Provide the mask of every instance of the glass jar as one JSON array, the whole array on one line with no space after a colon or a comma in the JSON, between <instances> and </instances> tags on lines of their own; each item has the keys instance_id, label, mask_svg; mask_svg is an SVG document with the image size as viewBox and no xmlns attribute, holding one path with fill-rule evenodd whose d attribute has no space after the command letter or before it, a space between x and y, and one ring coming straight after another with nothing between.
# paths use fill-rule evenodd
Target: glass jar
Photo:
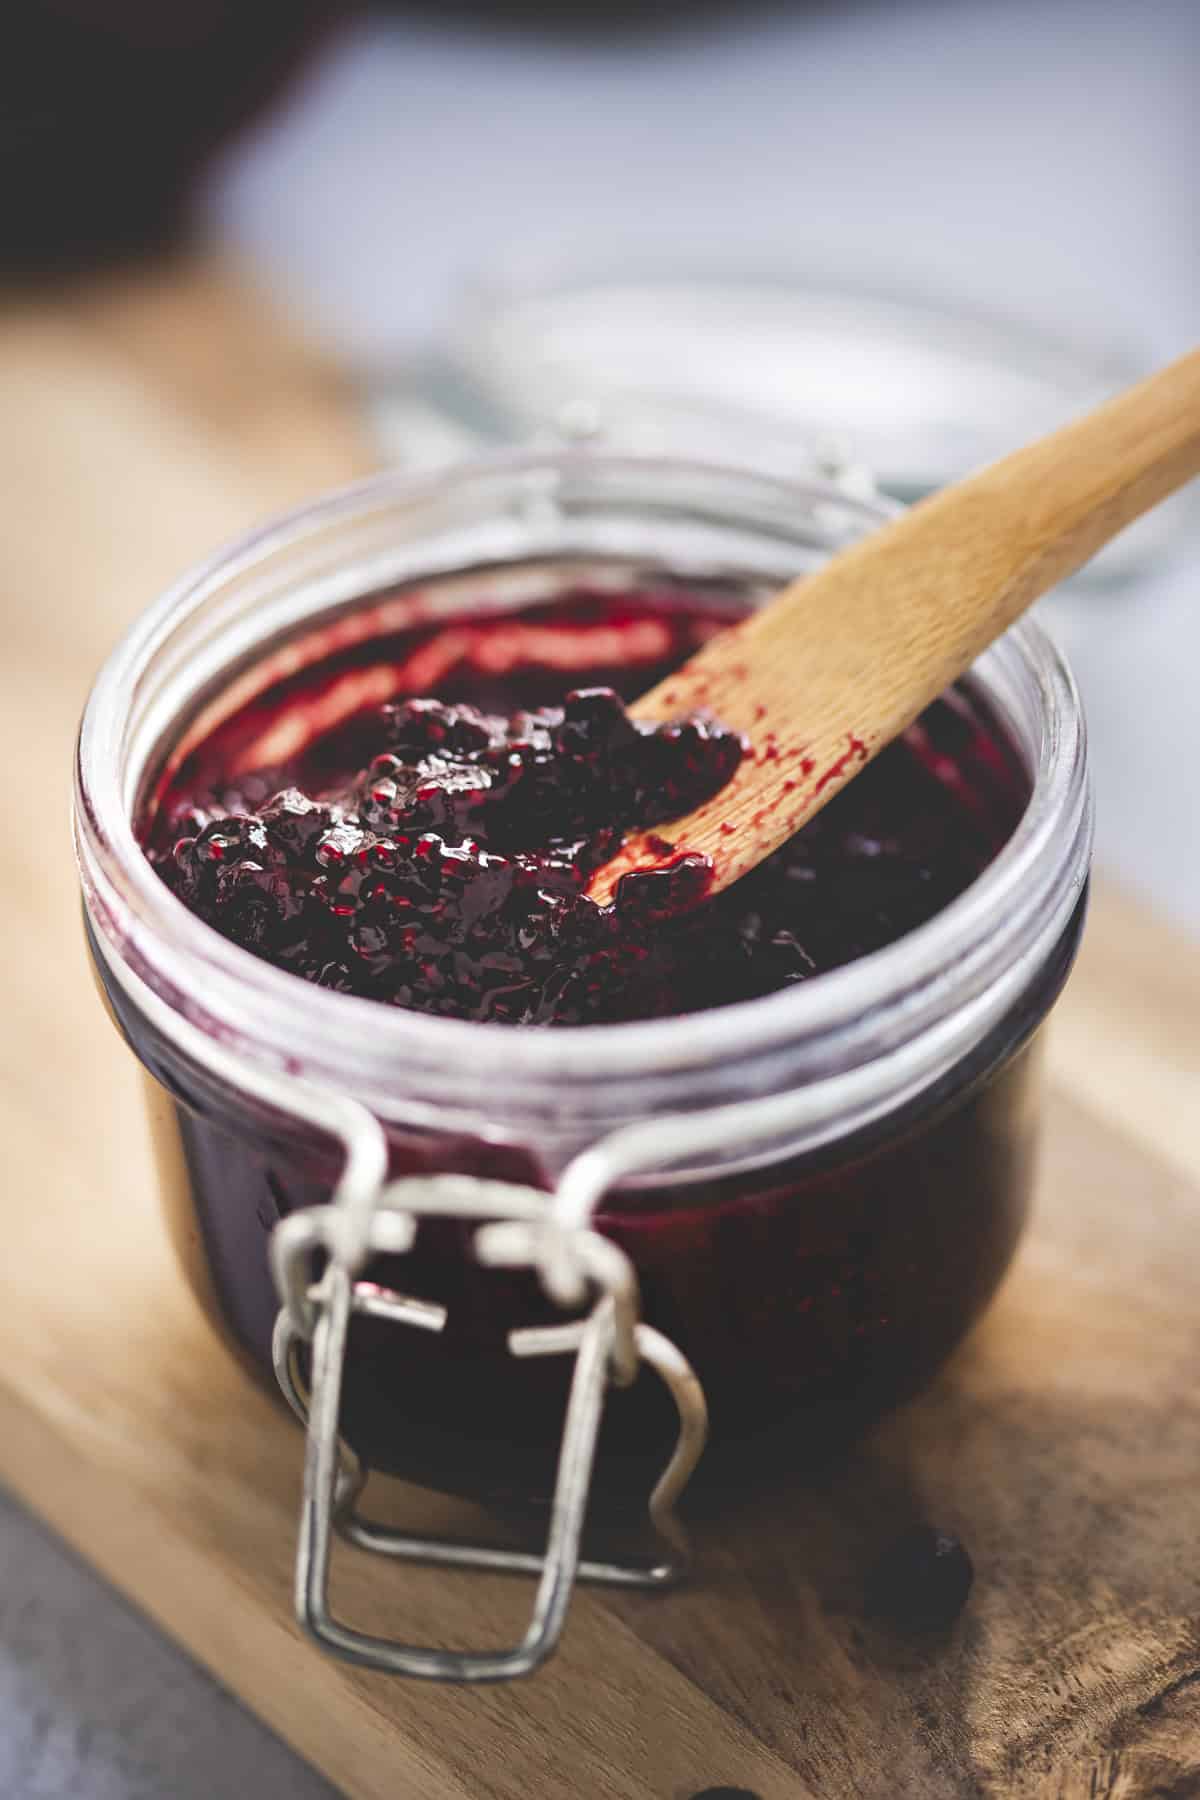
<instances>
[{"instance_id":1,"label":"glass jar","mask_svg":"<svg viewBox=\"0 0 1200 1800\"><path fill-rule=\"evenodd\" d=\"M1013 834L979 879L928 924L862 960L784 992L678 1019L544 1031L426 1017L309 985L238 948L185 909L148 865L135 830L165 770L232 708L307 669L364 665L364 648L411 623L505 612L584 580L605 589L737 593L750 605L881 522L889 507L838 490L675 461L576 452L499 458L426 479L378 476L266 527L188 576L135 626L100 674L83 719L77 763L76 837L92 956L113 1015L147 1071L150 1110L172 1231L193 1287L228 1343L310 1419L300 1587L302 1618L333 1650L406 1673L491 1678L528 1668L553 1645L573 1572L598 1430L597 1487L616 1507L654 1478L675 1430L680 1443L651 1511L661 1527L711 1420L713 1478L753 1479L769 1462L848 1435L926 1381L982 1311L1008 1264L1027 1213L1037 1097L1034 1037L1070 969L1084 914L1092 825L1083 725L1071 676L1039 628L1025 623L986 653L967 680L1028 771L1029 801ZM525 1644L497 1662L380 1645L329 1621L324 1599L330 1527L392 1554L542 1570L537 1615ZM353 1510L366 1464L518 1509L556 1496L546 1559L388 1537ZM599 1579L665 1581L677 1568L583 1563ZM604 1396L607 1369L628 1391Z\"/></svg>"}]
</instances>

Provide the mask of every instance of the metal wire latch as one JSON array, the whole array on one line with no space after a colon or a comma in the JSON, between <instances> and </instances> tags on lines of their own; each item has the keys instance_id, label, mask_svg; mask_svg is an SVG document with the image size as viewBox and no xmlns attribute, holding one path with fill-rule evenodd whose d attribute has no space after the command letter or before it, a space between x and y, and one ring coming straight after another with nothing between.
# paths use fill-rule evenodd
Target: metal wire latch
<instances>
[{"instance_id":1,"label":"metal wire latch","mask_svg":"<svg viewBox=\"0 0 1200 1800\"><path fill-rule=\"evenodd\" d=\"M379 1159L353 1153L333 1201L289 1215L277 1224L271 1242L272 1268L282 1303L274 1334L274 1368L283 1393L307 1429L294 1599L299 1621L318 1643L343 1658L394 1674L453 1681L498 1681L529 1673L552 1653L560 1637L575 1580L653 1588L669 1586L686 1573L689 1549L673 1509L701 1455L707 1435L707 1411L701 1385L677 1347L639 1319L636 1273L623 1251L580 1218L579 1195L555 1195L497 1180L451 1175L409 1177L383 1186L362 1177ZM355 1279L372 1254L402 1255L414 1245L422 1219L437 1216L479 1221L472 1250L485 1266L533 1269L550 1297L565 1307L593 1300L584 1320L511 1331L508 1350L517 1357L572 1353L575 1357L544 1553L539 1555L481 1543L411 1536L369 1521L358 1509L369 1470L339 1436L338 1419L351 1318L362 1313L412 1329L440 1331L447 1321L444 1308ZM359 1548L401 1560L538 1577L530 1626L517 1646L499 1651L449 1651L406 1644L358 1631L332 1616L328 1593L333 1532ZM680 1422L675 1448L648 1502L661 1556L644 1563L591 1561L581 1556L581 1540L607 1384L629 1385L643 1361L656 1370L673 1395ZM302 1381L299 1348L310 1345L310 1386ZM318 1281L310 1282L316 1252L327 1258Z\"/></svg>"}]
</instances>

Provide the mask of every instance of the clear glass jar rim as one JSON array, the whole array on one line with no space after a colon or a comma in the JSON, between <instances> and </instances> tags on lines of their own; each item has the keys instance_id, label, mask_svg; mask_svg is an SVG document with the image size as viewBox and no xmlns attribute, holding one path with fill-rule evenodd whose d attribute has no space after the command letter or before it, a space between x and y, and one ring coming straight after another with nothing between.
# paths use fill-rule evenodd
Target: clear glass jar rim
<instances>
[{"instance_id":1,"label":"clear glass jar rim","mask_svg":"<svg viewBox=\"0 0 1200 1800\"><path fill-rule=\"evenodd\" d=\"M101 671L84 712L76 763L75 835L85 898L107 961L160 996L193 1030L197 1022L249 1059L303 1073L387 1115L447 1099L476 1121L522 1111L552 1115L615 1083L630 1099L598 1108L621 1119L696 1103L714 1104L746 1091L820 1080L893 1057L920 1037L947 1033L955 1018L975 1018L1056 945L1086 882L1092 834L1084 730L1077 692L1065 662L1037 624L1024 621L976 665L986 690L1004 675L1034 686L1041 730L1031 750L1033 789L1025 815L1001 853L968 890L929 923L873 955L776 995L677 1019L543 1031L428 1017L311 986L229 942L188 911L155 875L134 837L121 736L135 694L156 651L177 624L205 604L233 575L327 527L387 505L418 503L446 488L569 472L576 480L614 470L636 479L649 497L665 473L727 488L730 509L748 489L795 506L831 506L872 529L895 509L854 498L824 483L797 483L683 460L570 452L489 456L437 476L378 474L294 511L239 539L178 582L130 629Z\"/></svg>"}]
</instances>

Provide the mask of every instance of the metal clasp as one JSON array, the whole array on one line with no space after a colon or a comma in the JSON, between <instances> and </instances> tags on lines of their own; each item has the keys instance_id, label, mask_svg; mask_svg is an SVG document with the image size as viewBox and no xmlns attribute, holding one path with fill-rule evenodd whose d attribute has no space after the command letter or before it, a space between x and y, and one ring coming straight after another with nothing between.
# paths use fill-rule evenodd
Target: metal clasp
<instances>
[{"instance_id":1,"label":"metal clasp","mask_svg":"<svg viewBox=\"0 0 1200 1800\"><path fill-rule=\"evenodd\" d=\"M708 1413L700 1383L675 1345L638 1319L637 1278L625 1253L550 1195L515 1184L466 1176L442 1175L401 1179L366 1194L362 1182L346 1179L330 1202L281 1219L271 1243L272 1268L282 1303L274 1335L274 1368L283 1393L306 1427L304 1483L296 1566L295 1600L298 1620L319 1644L345 1659L394 1674L453 1681L498 1681L529 1673L550 1656L561 1634L575 1578L614 1585L662 1588L679 1580L689 1566L687 1540L673 1510L703 1451ZM443 1308L354 1279L371 1254L403 1255L415 1243L422 1219L437 1216L481 1221L472 1243L477 1258L488 1266L533 1269L548 1295L566 1307L594 1297L585 1320L510 1332L509 1349L516 1356L575 1354L545 1550L541 1555L480 1543L412 1536L372 1522L357 1510L369 1471L338 1435L340 1403L351 1318L358 1312L414 1329L441 1331L447 1319ZM328 1594L333 1532L360 1549L411 1562L538 1576L531 1623L517 1646L499 1651L449 1651L406 1644L360 1632L333 1617ZM674 1450L648 1502L661 1555L644 1563L588 1560L580 1552L597 1439L608 1384L629 1385L643 1361L656 1370L673 1395L680 1422ZM302 1341L310 1344L310 1387L303 1384L298 1353ZM313 1254L327 1257L319 1280L311 1282Z\"/></svg>"}]
</instances>

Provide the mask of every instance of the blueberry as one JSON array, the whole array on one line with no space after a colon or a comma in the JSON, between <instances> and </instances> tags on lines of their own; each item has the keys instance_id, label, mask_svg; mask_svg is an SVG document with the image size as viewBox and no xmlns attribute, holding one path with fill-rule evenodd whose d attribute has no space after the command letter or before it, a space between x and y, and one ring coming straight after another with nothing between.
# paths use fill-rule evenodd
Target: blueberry
<instances>
[{"instance_id":1,"label":"blueberry","mask_svg":"<svg viewBox=\"0 0 1200 1800\"><path fill-rule=\"evenodd\" d=\"M875 1564L867 1583L868 1612L903 1630L917 1632L948 1627L964 1608L974 1577L973 1561L957 1537L925 1523L911 1526L892 1543Z\"/></svg>"}]
</instances>

